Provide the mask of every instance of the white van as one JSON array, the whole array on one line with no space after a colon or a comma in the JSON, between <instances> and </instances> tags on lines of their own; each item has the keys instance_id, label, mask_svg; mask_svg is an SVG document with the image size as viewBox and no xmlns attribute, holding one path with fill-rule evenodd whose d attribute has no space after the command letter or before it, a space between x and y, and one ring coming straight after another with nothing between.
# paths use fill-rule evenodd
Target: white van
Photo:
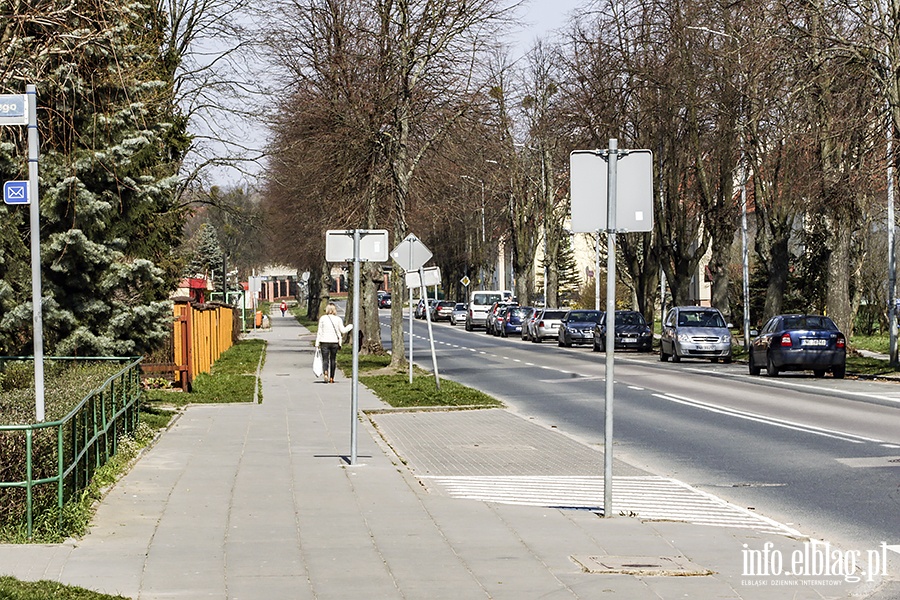
<instances>
[{"instance_id":1,"label":"white van","mask_svg":"<svg viewBox=\"0 0 900 600\"><path fill-rule=\"evenodd\" d=\"M512 292L508 290L478 290L471 293L465 324L466 331L472 331L476 327L485 327L485 321L488 311L495 302L503 302L510 301L514 298Z\"/></svg>"}]
</instances>

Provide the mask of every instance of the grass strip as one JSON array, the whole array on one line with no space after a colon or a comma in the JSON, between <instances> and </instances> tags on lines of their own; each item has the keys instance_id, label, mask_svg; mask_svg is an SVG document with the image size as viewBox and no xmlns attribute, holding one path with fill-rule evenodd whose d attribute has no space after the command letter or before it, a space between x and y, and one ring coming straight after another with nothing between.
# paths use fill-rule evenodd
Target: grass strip
<instances>
[{"instance_id":1,"label":"grass strip","mask_svg":"<svg viewBox=\"0 0 900 600\"><path fill-rule=\"evenodd\" d=\"M25 582L6 576L0 576L0 598L7 600L129 600L123 596L102 594L79 587L63 585L59 583L45 580L34 582Z\"/></svg>"},{"instance_id":2,"label":"grass strip","mask_svg":"<svg viewBox=\"0 0 900 600\"><path fill-rule=\"evenodd\" d=\"M413 380L410 385L408 371L397 372L390 368L391 355L386 354L380 355L368 354L360 355L358 361L359 381L389 405L398 408L441 407L457 407L464 406L489 408L503 406L501 402L482 392L453 381L441 378L438 391L433 373L414 367ZM352 376L352 348L346 345L338 352L338 365L347 376Z\"/></svg>"},{"instance_id":3,"label":"grass strip","mask_svg":"<svg viewBox=\"0 0 900 600\"><path fill-rule=\"evenodd\" d=\"M145 400L150 403L162 403L177 406L181 406L191 403L229 403L252 402L258 383L256 376L257 367L266 350L266 341L261 339L245 339L238 342L221 354L212 367L211 372L198 374L194 379L191 392L187 393L165 390L145 390Z\"/></svg>"}]
</instances>

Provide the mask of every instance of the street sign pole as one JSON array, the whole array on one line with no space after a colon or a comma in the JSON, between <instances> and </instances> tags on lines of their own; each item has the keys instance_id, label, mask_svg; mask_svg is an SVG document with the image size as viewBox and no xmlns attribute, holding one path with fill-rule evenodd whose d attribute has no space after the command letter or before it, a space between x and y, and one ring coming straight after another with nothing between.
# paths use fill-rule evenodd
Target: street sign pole
<instances>
[{"instance_id":1,"label":"street sign pole","mask_svg":"<svg viewBox=\"0 0 900 600\"><path fill-rule=\"evenodd\" d=\"M34 342L33 340L36 418L37 422L43 422L45 418L42 312L42 290L40 260L40 222L38 173L39 141L36 114L36 85L28 84L26 89L28 120L28 148L31 254L32 288Z\"/></svg>"},{"instance_id":2,"label":"street sign pole","mask_svg":"<svg viewBox=\"0 0 900 600\"><path fill-rule=\"evenodd\" d=\"M414 308L413 287L409 285L409 361L408 359L409 367L409 384L413 384L413 335L414 313Z\"/></svg>"},{"instance_id":3,"label":"street sign pole","mask_svg":"<svg viewBox=\"0 0 900 600\"><path fill-rule=\"evenodd\" d=\"M608 249L607 264L606 332L605 428L604 441L604 517L613 517L612 500L613 433L614 371L616 267L615 252L616 251L617 163L618 156L617 139L610 139L608 157L607 226Z\"/></svg>"},{"instance_id":4,"label":"street sign pole","mask_svg":"<svg viewBox=\"0 0 900 600\"><path fill-rule=\"evenodd\" d=\"M440 391L440 385L437 361L436 356L430 311L428 306L427 291L422 267L420 266L418 270L421 284L421 290L425 303L424 309L426 316L427 325L429 334L430 346L432 358L436 389ZM435 299L437 301L437 293Z\"/></svg>"},{"instance_id":5,"label":"street sign pole","mask_svg":"<svg viewBox=\"0 0 900 600\"><path fill-rule=\"evenodd\" d=\"M360 272L361 268L360 257L360 230L356 229L353 232L353 263L354 267L353 280L353 320L354 328L352 332L352 367L351 408L351 455L350 464L355 466L357 462L358 446L357 440L358 430L358 383L359 361L359 331L361 330L359 321L360 285Z\"/></svg>"}]
</instances>

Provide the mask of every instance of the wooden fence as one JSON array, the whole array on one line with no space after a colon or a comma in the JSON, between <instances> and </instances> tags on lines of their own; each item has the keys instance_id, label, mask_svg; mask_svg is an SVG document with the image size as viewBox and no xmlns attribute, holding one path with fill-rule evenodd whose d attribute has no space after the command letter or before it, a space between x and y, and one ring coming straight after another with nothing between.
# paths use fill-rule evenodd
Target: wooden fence
<instances>
[{"instance_id":1,"label":"wooden fence","mask_svg":"<svg viewBox=\"0 0 900 600\"><path fill-rule=\"evenodd\" d=\"M170 358L165 362L147 363L142 365L142 372L147 373L166 373L171 374L175 383L187 391L191 386L193 379L200 373L208 373L216 359L235 342L235 311L231 306L214 303L201 304L185 301L176 301L173 309L174 315L172 335L168 353Z\"/></svg>"}]
</instances>

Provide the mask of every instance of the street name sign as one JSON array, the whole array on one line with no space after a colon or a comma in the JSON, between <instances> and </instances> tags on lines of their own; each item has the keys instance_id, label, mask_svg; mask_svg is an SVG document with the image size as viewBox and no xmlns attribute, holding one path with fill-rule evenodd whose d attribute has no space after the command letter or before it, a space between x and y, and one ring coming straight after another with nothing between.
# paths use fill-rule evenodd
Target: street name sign
<instances>
[{"instance_id":1,"label":"street name sign","mask_svg":"<svg viewBox=\"0 0 900 600\"><path fill-rule=\"evenodd\" d=\"M12 95L0 95L0 126L9 125L28 125L28 106L25 94L14 94Z\"/></svg>"}]
</instances>

